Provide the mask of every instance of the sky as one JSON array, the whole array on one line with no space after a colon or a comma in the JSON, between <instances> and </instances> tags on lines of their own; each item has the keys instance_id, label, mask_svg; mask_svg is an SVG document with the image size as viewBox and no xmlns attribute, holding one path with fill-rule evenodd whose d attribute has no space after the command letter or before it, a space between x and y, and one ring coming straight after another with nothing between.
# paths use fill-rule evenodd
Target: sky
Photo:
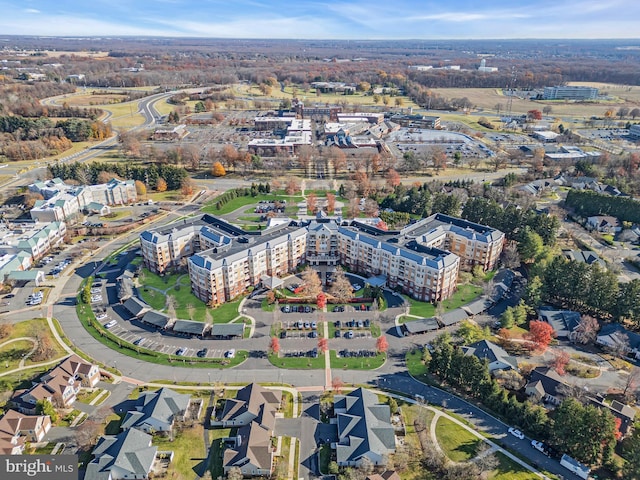
<instances>
[{"instance_id":1,"label":"sky","mask_svg":"<svg viewBox=\"0 0 640 480\"><path fill-rule=\"evenodd\" d=\"M0 35L75 36L156 36L187 37L319 39L416 39L587 38L640 38L640 1L633 0L380 0L85 0L0 0Z\"/></svg>"}]
</instances>

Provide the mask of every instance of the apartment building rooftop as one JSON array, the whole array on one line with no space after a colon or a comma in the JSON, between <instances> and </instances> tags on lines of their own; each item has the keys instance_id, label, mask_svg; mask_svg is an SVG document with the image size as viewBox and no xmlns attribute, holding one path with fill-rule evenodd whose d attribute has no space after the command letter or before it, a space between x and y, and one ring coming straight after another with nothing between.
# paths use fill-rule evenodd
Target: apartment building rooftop
<instances>
[{"instance_id":1,"label":"apartment building rooftop","mask_svg":"<svg viewBox=\"0 0 640 480\"><path fill-rule=\"evenodd\" d=\"M482 225L462 219L439 213L436 213L404 228L400 233L407 237L412 237L416 239L420 242L427 243L439 236L446 231L450 231L455 234L469 238L471 240L486 242L500 241L504 236L503 232L488 226Z\"/></svg>"}]
</instances>

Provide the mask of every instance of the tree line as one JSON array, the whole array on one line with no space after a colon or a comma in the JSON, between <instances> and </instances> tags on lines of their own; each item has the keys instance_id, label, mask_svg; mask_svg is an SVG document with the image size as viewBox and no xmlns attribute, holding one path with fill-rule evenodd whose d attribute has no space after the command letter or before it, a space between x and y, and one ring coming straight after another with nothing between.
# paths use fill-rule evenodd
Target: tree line
<instances>
[{"instance_id":1,"label":"tree line","mask_svg":"<svg viewBox=\"0 0 640 480\"><path fill-rule=\"evenodd\" d=\"M585 217L596 215L610 215L615 217L622 221L626 221L636 223L640 223L640 203L630 197L615 197L601 194L588 190L582 190L572 189L568 192L565 205L572 208L579 215Z\"/></svg>"},{"instance_id":2,"label":"tree line","mask_svg":"<svg viewBox=\"0 0 640 480\"><path fill-rule=\"evenodd\" d=\"M53 177L58 177L64 180L72 179L82 184L97 184L98 177L103 171L115 174L121 178L140 181L150 188L157 189L159 183L165 183L165 189L174 190L181 189L184 181L188 175L184 168L166 164L158 164L154 163L142 165L133 165L127 162L108 163L98 162L83 164L75 162L60 164L61 163L50 164L48 168Z\"/></svg>"},{"instance_id":3,"label":"tree line","mask_svg":"<svg viewBox=\"0 0 640 480\"><path fill-rule=\"evenodd\" d=\"M595 315L602 318L621 321L630 320L636 327L640 327L640 280L633 280L629 282L619 282L616 274L596 264L589 265L585 263L567 259L562 256L556 256L550 260L543 259L533 266L531 270L532 275L526 289L525 298L528 305L534 309L546 302L586 314Z\"/></svg>"}]
</instances>

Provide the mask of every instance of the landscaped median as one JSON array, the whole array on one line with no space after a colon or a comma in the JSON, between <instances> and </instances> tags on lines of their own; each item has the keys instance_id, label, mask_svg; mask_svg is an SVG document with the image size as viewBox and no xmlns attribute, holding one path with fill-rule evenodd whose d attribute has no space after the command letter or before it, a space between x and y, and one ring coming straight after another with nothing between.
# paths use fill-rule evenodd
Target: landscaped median
<instances>
[{"instance_id":1,"label":"landscaped median","mask_svg":"<svg viewBox=\"0 0 640 480\"><path fill-rule=\"evenodd\" d=\"M76 312L80 321L83 326L91 336L113 350L133 358L152 363L166 365L173 365L188 364L189 366L203 368L230 368L239 365L247 359L249 354L247 351L241 350L236 351L234 358L217 358L213 359L209 358L183 357L174 355L170 355L146 349L124 341L104 328L96 319L90 305L82 302L81 295L78 295L77 300Z\"/></svg>"}]
</instances>

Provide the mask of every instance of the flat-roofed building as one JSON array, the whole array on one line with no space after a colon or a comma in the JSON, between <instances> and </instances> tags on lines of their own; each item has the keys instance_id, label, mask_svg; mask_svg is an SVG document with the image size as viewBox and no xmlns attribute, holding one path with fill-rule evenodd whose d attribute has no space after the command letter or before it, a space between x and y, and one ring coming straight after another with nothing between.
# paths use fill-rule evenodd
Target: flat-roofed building
<instances>
[{"instance_id":1,"label":"flat-roofed building","mask_svg":"<svg viewBox=\"0 0 640 480\"><path fill-rule=\"evenodd\" d=\"M582 86L555 86L553 87L544 87L543 98L545 100L592 100L597 99L599 92L598 88Z\"/></svg>"}]
</instances>

